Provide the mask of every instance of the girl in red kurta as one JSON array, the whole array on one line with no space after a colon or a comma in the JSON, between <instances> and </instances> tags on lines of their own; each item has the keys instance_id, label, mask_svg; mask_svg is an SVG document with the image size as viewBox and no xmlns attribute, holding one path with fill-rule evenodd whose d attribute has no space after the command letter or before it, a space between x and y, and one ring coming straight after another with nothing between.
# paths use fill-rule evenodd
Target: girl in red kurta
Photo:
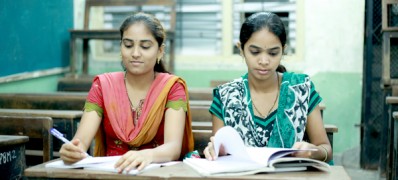
<instances>
[{"instance_id":1,"label":"girl in red kurta","mask_svg":"<svg viewBox=\"0 0 398 180\"><path fill-rule=\"evenodd\" d=\"M119 172L128 171L134 168L141 170L148 164L181 159L184 154L193 150L193 138L191 128L191 118L189 109L187 88L185 82L179 77L169 74L164 68L162 59L164 52L165 31L158 20L152 16L144 13L138 13L127 18L122 24L120 28L121 39L120 44L122 63L124 72L105 73L95 77L84 108L84 112L77 131L72 142L62 146L60 152L61 159L68 163L76 162L86 157L84 152L90 147L91 143L95 138L94 156L105 156L122 155L120 159L116 162L115 167Z\"/></svg>"}]
</instances>

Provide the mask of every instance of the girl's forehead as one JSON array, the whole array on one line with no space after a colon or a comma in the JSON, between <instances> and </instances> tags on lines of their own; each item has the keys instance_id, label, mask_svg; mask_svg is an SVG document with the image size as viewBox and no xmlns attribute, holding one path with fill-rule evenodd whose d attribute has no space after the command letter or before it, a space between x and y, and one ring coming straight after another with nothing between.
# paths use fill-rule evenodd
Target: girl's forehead
<instances>
[{"instance_id":1,"label":"girl's forehead","mask_svg":"<svg viewBox=\"0 0 398 180\"><path fill-rule=\"evenodd\" d=\"M253 44L254 44L259 47L266 48L278 46L282 46L280 39L274 33L270 32L267 28L264 28L260 30L253 33L249 39L247 43L248 45Z\"/></svg>"},{"instance_id":2,"label":"girl's forehead","mask_svg":"<svg viewBox=\"0 0 398 180\"><path fill-rule=\"evenodd\" d=\"M151 38L154 39L153 35L149 28L142 22L137 22L135 23L130 25L123 33L123 37L126 38L130 38L134 37L137 38L141 37L145 39Z\"/></svg>"}]
</instances>

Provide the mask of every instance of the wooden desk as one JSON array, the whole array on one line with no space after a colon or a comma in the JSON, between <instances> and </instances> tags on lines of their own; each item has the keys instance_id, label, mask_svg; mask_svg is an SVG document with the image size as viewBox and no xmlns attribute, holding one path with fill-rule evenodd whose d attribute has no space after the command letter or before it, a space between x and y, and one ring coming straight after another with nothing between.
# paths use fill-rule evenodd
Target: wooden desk
<instances>
[{"instance_id":1,"label":"wooden desk","mask_svg":"<svg viewBox=\"0 0 398 180\"><path fill-rule=\"evenodd\" d=\"M398 111L394 111L396 112L393 112L394 124L394 130L393 143L392 164L392 169L391 178L396 177L394 178L398 177Z\"/></svg>"},{"instance_id":2,"label":"wooden desk","mask_svg":"<svg viewBox=\"0 0 398 180\"><path fill-rule=\"evenodd\" d=\"M310 179L334 180L338 179L341 180L350 179L344 168L341 166L331 166L331 172L329 173L314 171L293 172L283 173L274 173L262 174L243 176L235 176L207 178L201 176L188 166L183 163L179 163L174 165L151 170L144 172L138 176L124 175L109 172L93 171L86 170L80 169L54 169L56 168L46 169L44 164L37 165L29 168L25 170L25 176L30 179L39 178L49 178L54 179L58 178L91 179L166 179L164 180L171 179L195 179L199 180L206 179L216 179L220 180L225 179L301 179L312 180Z\"/></svg>"},{"instance_id":3,"label":"wooden desk","mask_svg":"<svg viewBox=\"0 0 398 180\"><path fill-rule=\"evenodd\" d=\"M389 104L397 104L398 106L398 96L388 96L390 97L386 97L386 103Z\"/></svg>"},{"instance_id":4,"label":"wooden desk","mask_svg":"<svg viewBox=\"0 0 398 180\"><path fill-rule=\"evenodd\" d=\"M380 166L381 172L385 171L386 177L388 179L394 179L392 178L397 176L392 174L396 173L396 162L397 150L393 148L397 146L395 141L397 134L398 129L397 131L398 126L394 119L394 112L398 111L398 96L389 96L387 97L386 98L387 110L388 116L387 114L387 119L385 119L387 126L387 132L385 132L386 139L385 143L387 143L386 148L382 149L385 153L381 152L381 155L384 155L385 158L381 158L380 162Z\"/></svg>"},{"instance_id":5,"label":"wooden desk","mask_svg":"<svg viewBox=\"0 0 398 180\"><path fill-rule=\"evenodd\" d=\"M65 135L67 139L72 139L77 130L77 128L83 113L83 111L73 110L52 110L30 109L0 109L0 115L11 116L22 116L47 117L51 117L53 120L53 124L54 128L55 128ZM59 140L54 140L53 143L53 149L54 151L58 151L62 145L64 143Z\"/></svg>"},{"instance_id":6,"label":"wooden desk","mask_svg":"<svg viewBox=\"0 0 398 180\"><path fill-rule=\"evenodd\" d=\"M84 106L85 101L88 94L87 92L78 93L74 92L56 92L54 93L0 93L0 108L15 109L38 109L61 110L82 110ZM91 87L91 81L90 84Z\"/></svg>"},{"instance_id":7,"label":"wooden desk","mask_svg":"<svg viewBox=\"0 0 398 180\"><path fill-rule=\"evenodd\" d=\"M18 136L0 135L0 166L1 178L8 179L21 179L21 178L26 167L25 152L25 143L29 141L29 137L25 136Z\"/></svg>"},{"instance_id":8,"label":"wooden desk","mask_svg":"<svg viewBox=\"0 0 398 180\"><path fill-rule=\"evenodd\" d=\"M189 97L190 101L193 100L207 100L212 101L213 99L213 88L189 88Z\"/></svg>"}]
</instances>

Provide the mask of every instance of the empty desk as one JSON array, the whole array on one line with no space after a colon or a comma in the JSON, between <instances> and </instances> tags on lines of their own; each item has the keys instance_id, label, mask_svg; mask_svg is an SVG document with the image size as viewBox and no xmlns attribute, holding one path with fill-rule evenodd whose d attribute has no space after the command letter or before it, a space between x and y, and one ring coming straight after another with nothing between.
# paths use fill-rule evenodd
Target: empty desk
<instances>
[{"instance_id":1,"label":"empty desk","mask_svg":"<svg viewBox=\"0 0 398 180\"><path fill-rule=\"evenodd\" d=\"M22 179L23 173L25 169L26 165L25 154L25 144L30 139L26 136L18 136L0 135L0 166L1 178L8 179Z\"/></svg>"},{"instance_id":2,"label":"empty desk","mask_svg":"<svg viewBox=\"0 0 398 180\"><path fill-rule=\"evenodd\" d=\"M35 117L39 116L44 117L51 117L53 120L53 126L62 133L64 134L67 139L72 139L74 135L76 132L78 125L83 114L83 111L77 110L56 110L22 109L0 109L0 115L11 116L30 116ZM58 140L53 140L53 149L54 151L58 151L63 143L61 141L57 139Z\"/></svg>"}]
</instances>

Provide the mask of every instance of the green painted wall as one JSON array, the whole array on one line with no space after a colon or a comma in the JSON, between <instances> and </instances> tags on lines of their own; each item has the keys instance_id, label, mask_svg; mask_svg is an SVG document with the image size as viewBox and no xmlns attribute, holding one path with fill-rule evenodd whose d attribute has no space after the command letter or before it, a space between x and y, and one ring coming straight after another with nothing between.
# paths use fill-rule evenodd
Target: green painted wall
<instances>
[{"instance_id":1,"label":"green painted wall","mask_svg":"<svg viewBox=\"0 0 398 180\"><path fill-rule=\"evenodd\" d=\"M193 88L210 87L210 84L211 80L231 80L240 77L241 75L245 73L245 71L238 71L218 70L219 71L211 70L183 70L177 69L175 74L183 78L186 82L188 86L188 87Z\"/></svg>"},{"instance_id":2,"label":"green painted wall","mask_svg":"<svg viewBox=\"0 0 398 180\"><path fill-rule=\"evenodd\" d=\"M42 93L55 92L57 91L57 87L58 79L64 76L62 75L55 75L53 76L49 76L38 78L31 79L27 80L16 81L7 83L0 83L0 93Z\"/></svg>"},{"instance_id":3,"label":"green painted wall","mask_svg":"<svg viewBox=\"0 0 398 180\"><path fill-rule=\"evenodd\" d=\"M338 128L338 132L334 134L334 153L340 153L360 145L360 128L355 126L356 124L360 124L361 116L361 106L362 102L361 98L362 94L362 74L358 73L320 73L312 77L312 79L323 100L323 102L326 106L324 113L324 123L329 124L335 124Z\"/></svg>"}]
</instances>

